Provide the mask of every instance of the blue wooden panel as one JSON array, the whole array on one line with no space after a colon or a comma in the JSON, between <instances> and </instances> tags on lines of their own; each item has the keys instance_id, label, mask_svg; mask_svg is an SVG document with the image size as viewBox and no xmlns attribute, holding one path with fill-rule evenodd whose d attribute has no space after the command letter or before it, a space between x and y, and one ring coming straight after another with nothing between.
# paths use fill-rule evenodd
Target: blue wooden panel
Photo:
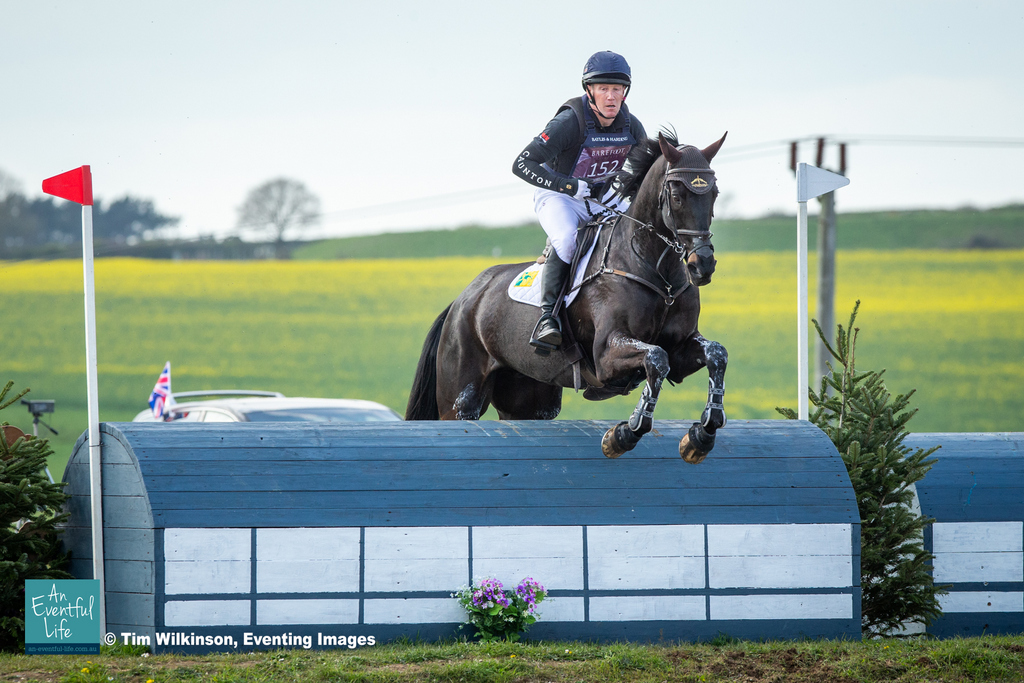
<instances>
[{"instance_id":1,"label":"blue wooden panel","mask_svg":"<svg viewBox=\"0 0 1024 683\"><path fill-rule=\"evenodd\" d=\"M428 513L416 508L370 509L334 508L302 509L258 509L243 511L221 511L217 514L199 509L162 510L154 514L156 528L185 527L201 527L210 528L239 525L243 522L258 527L414 526L502 525L514 522L541 525L578 524L600 525L611 524L690 524L707 521L718 524L742 524L754 519L762 523L848 522L851 514L857 514L856 505L849 510L832 506L717 506L710 510L697 506L648 506L643 508L609 505L581 508L523 506L520 520L514 520L509 509L497 508L462 508L433 510Z\"/></svg>"},{"instance_id":2,"label":"blue wooden panel","mask_svg":"<svg viewBox=\"0 0 1024 683\"><path fill-rule=\"evenodd\" d=\"M917 487L922 513L935 519L939 523L968 523L963 527L968 534L971 527L985 528L983 523L995 522L1000 529L1021 528L1012 523L1024 521L1024 433L911 434L904 443L911 448L927 448L937 445L942 447L931 456L938 461ZM934 532L926 535L926 549L938 554L935 562L938 582L944 576L955 576L950 596L965 598L964 591L1020 591L1020 538L1011 536L1001 540L1010 559L998 557L1000 553L979 551L999 549L978 547L982 540L969 535L962 543L936 542ZM985 602L978 611L948 611L927 629L929 633L942 637L1024 632L1024 613L1017 611L994 611ZM1012 583L983 583L993 573L1012 576ZM956 609L967 609L968 601Z\"/></svg>"},{"instance_id":3,"label":"blue wooden panel","mask_svg":"<svg viewBox=\"0 0 1024 683\"><path fill-rule=\"evenodd\" d=\"M942 447L932 457L938 460L926 477L917 486L923 513L940 521L1009 521L1024 520L1024 433L979 433L961 434L939 433L910 434L904 444L912 448L926 448L938 445Z\"/></svg>"},{"instance_id":4,"label":"blue wooden panel","mask_svg":"<svg viewBox=\"0 0 1024 683\"><path fill-rule=\"evenodd\" d=\"M154 589L154 570L152 562L113 560L107 558L104 563L104 571L107 590L128 593L152 593Z\"/></svg>"},{"instance_id":5,"label":"blue wooden panel","mask_svg":"<svg viewBox=\"0 0 1024 683\"><path fill-rule=\"evenodd\" d=\"M760 520L771 523L856 523L857 509L844 467L829 439L813 426L795 421L735 421L719 434L716 450L701 466L689 466L678 457L678 444L691 422L664 421L632 452L613 462L600 455L600 438L611 422L576 421L523 423L482 422L346 424L285 423L281 424L105 424L106 439L122 446L137 460L157 527L355 526L528 524L739 523ZM118 515L142 511L117 508Z\"/></svg>"},{"instance_id":6,"label":"blue wooden panel","mask_svg":"<svg viewBox=\"0 0 1024 683\"><path fill-rule=\"evenodd\" d=\"M575 508L599 501L615 500L619 505L642 506L694 506L706 508L721 504L725 498L733 506L786 505L790 506L844 504L856 504L852 494L839 489L797 488L765 488L744 488L709 490L633 489L541 489L530 492L519 490L460 489L375 491L262 491L257 494L251 491L218 491L154 492L149 496L154 509L167 510L187 507L206 510L229 510L240 515L249 509L276 508L298 509L311 505L314 498L317 506L342 509L373 506L387 509L412 508L435 514L431 508L443 500L448 509L482 507L489 507L521 510L535 506Z\"/></svg>"},{"instance_id":7,"label":"blue wooden panel","mask_svg":"<svg viewBox=\"0 0 1024 683\"><path fill-rule=\"evenodd\" d=\"M678 458L678 441L690 427L690 421L663 421L635 450L614 461L600 454L600 439L611 422L433 422L381 424L104 424L105 526L157 530L140 555L154 560L152 577L122 577L156 606L149 612L120 594L108 610L111 623L137 623L119 612L124 609L162 625L165 601L235 601L251 632L259 632L256 602L287 599L288 593L166 594L165 529L195 530L225 527L258 537L257 529L313 527L458 527L757 524L848 524L859 530L857 508L841 458L823 432L804 422L782 421L735 421L719 434L717 447L705 463L692 467ZM759 638L859 635L859 592L851 586L824 601L854 600L849 618L705 620L695 624L666 620L657 612L642 611L643 622L543 622L535 637L647 640L712 638L720 632ZM85 441L80 440L67 470L75 497L71 505L77 535L88 532L88 484ZM354 626L385 640L400 636L456 635L453 624L396 624ZM366 592L361 572L357 593L305 596L310 599L358 600L360 620L365 618L366 600L402 599L402 595ZM560 597L585 603L591 594L584 583L581 590ZM713 589L697 588L685 600L707 597ZM405 596L449 600L447 590L435 595ZM630 599L621 592L596 597ZM856 537L850 557L859 558ZM324 632L337 632L337 625L321 627ZM739 595L722 588L714 595ZM856 567L847 570L856 586ZM114 573L132 568L123 562ZM249 577L258 574L254 559Z\"/></svg>"},{"instance_id":8,"label":"blue wooden panel","mask_svg":"<svg viewBox=\"0 0 1024 683\"><path fill-rule=\"evenodd\" d=\"M956 613L942 616L927 629L928 633L943 638L1007 634L1019 634L1024 633L1024 619L1020 613Z\"/></svg>"},{"instance_id":9,"label":"blue wooden panel","mask_svg":"<svg viewBox=\"0 0 1024 683\"><path fill-rule=\"evenodd\" d=\"M382 446L373 450L376 460L310 458L306 459L282 459L256 456L267 455L256 449L210 449L202 451L172 448L162 450L158 471L151 467L147 468L147 478L157 482L162 477L192 479L196 477L286 477L303 476L308 478L342 476L376 467L390 478L401 477L413 478L412 472L426 471L431 476L418 487L429 487L438 467L447 465L450 471L459 471L453 464L460 464L474 471L494 471L511 462L523 469L541 467L547 461L537 456L544 448L539 447L495 463L464 457L458 460L444 456L451 451L422 448L418 458L391 458L392 450ZM764 474L791 473L818 478L839 477L845 470L834 460L816 455L745 457L737 455L715 463L714 472L755 478ZM572 458L562 455L558 461L584 469L587 476L599 477L610 471L621 478L621 472L601 466L602 460L595 460L592 453L578 458ZM720 477L704 474L703 467L695 467L687 476L678 478L678 485L693 487L701 485L720 486ZM244 472L239 472L239 459L248 459ZM545 482L533 482L538 485L552 485ZM554 471L549 477L562 474Z\"/></svg>"}]
</instances>

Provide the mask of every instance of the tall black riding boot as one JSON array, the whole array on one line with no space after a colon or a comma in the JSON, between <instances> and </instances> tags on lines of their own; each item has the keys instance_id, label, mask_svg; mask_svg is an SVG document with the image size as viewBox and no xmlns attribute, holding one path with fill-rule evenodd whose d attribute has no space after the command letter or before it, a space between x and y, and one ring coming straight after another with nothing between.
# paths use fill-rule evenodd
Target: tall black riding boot
<instances>
[{"instance_id":1,"label":"tall black riding boot","mask_svg":"<svg viewBox=\"0 0 1024 683\"><path fill-rule=\"evenodd\" d=\"M552 248L544 264L541 316L530 344L540 349L549 350L557 349L562 344L562 336L559 321L552 313L569 272L570 265L561 260Z\"/></svg>"}]
</instances>

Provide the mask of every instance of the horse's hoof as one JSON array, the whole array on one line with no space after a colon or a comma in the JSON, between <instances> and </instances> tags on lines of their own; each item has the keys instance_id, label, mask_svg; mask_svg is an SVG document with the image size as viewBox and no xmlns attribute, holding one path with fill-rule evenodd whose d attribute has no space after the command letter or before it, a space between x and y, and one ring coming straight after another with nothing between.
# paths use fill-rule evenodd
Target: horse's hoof
<instances>
[{"instance_id":1,"label":"horse's hoof","mask_svg":"<svg viewBox=\"0 0 1024 683\"><path fill-rule=\"evenodd\" d=\"M681 439L679 446L679 452L684 461L691 464L699 464L706 458L707 452L700 451L693 443L688 434Z\"/></svg>"},{"instance_id":2,"label":"horse's hoof","mask_svg":"<svg viewBox=\"0 0 1024 683\"><path fill-rule=\"evenodd\" d=\"M707 432L701 423L694 423L681 440L679 446L679 454L687 463L698 464L702 462L713 448L715 441L715 434Z\"/></svg>"},{"instance_id":3,"label":"horse's hoof","mask_svg":"<svg viewBox=\"0 0 1024 683\"><path fill-rule=\"evenodd\" d=\"M621 422L607 430L602 439L602 451L605 456L611 459L617 458L635 446L637 442L629 443L628 441L624 442L620 438L618 433L620 429L628 429L628 422Z\"/></svg>"}]
</instances>

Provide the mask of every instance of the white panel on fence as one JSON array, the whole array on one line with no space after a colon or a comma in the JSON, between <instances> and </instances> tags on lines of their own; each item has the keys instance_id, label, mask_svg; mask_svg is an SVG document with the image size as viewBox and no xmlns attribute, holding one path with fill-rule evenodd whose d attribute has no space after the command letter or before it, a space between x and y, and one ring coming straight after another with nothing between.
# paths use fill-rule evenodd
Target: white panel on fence
<instances>
[{"instance_id":1,"label":"white panel on fence","mask_svg":"<svg viewBox=\"0 0 1024 683\"><path fill-rule=\"evenodd\" d=\"M211 560L240 560L249 561L251 557L251 530L232 528L169 528L164 530L164 557L166 561Z\"/></svg>"},{"instance_id":2,"label":"white panel on fence","mask_svg":"<svg viewBox=\"0 0 1024 683\"><path fill-rule=\"evenodd\" d=\"M587 530L587 548L589 588L593 590L620 589L648 589L705 588L705 557L704 530L702 525L653 525L649 526L590 526Z\"/></svg>"},{"instance_id":3,"label":"white panel on fence","mask_svg":"<svg viewBox=\"0 0 1024 683\"><path fill-rule=\"evenodd\" d=\"M358 528L288 528L284 529L257 529L257 590L261 592L285 593L298 592L330 592L359 591L360 532Z\"/></svg>"},{"instance_id":4,"label":"white panel on fence","mask_svg":"<svg viewBox=\"0 0 1024 683\"><path fill-rule=\"evenodd\" d=\"M1024 592L952 592L946 595L937 596L942 611L947 613L1000 612L1024 612Z\"/></svg>"},{"instance_id":5,"label":"white panel on fence","mask_svg":"<svg viewBox=\"0 0 1024 683\"><path fill-rule=\"evenodd\" d=\"M360 528L340 528L262 528L257 530L257 562L326 560L334 561L359 560L360 554Z\"/></svg>"},{"instance_id":6,"label":"white panel on fence","mask_svg":"<svg viewBox=\"0 0 1024 683\"><path fill-rule=\"evenodd\" d=\"M933 553L951 552L956 553L985 552L1024 552L1024 522L1020 521L1007 522L933 523Z\"/></svg>"},{"instance_id":7,"label":"white panel on fence","mask_svg":"<svg viewBox=\"0 0 1024 683\"><path fill-rule=\"evenodd\" d=\"M164 533L165 581L164 594L249 593L251 584L251 531L247 529L166 529Z\"/></svg>"},{"instance_id":8,"label":"white panel on fence","mask_svg":"<svg viewBox=\"0 0 1024 683\"><path fill-rule=\"evenodd\" d=\"M934 580L939 583L945 583L998 581L1019 582L1024 580L1024 554L1017 552L1008 552L954 553L936 553L933 563L934 571Z\"/></svg>"},{"instance_id":9,"label":"white panel on fence","mask_svg":"<svg viewBox=\"0 0 1024 683\"><path fill-rule=\"evenodd\" d=\"M589 614L591 622L614 621L691 620L706 620L706 600L704 596L695 595L691 596L621 596L591 597Z\"/></svg>"},{"instance_id":10,"label":"white panel on fence","mask_svg":"<svg viewBox=\"0 0 1024 683\"><path fill-rule=\"evenodd\" d=\"M392 528L365 528L365 558L364 587L366 591L418 591L439 590L452 591L469 582L469 547L467 527L396 527Z\"/></svg>"},{"instance_id":11,"label":"white panel on fence","mask_svg":"<svg viewBox=\"0 0 1024 683\"><path fill-rule=\"evenodd\" d=\"M460 623L466 621L466 612L454 598L423 598L401 599L365 599L364 604L364 623L371 624L446 623Z\"/></svg>"},{"instance_id":12,"label":"white panel on fence","mask_svg":"<svg viewBox=\"0 0 1024 683\"><path fill-rule=\"evenodd\" d=\"M752 524L708 525L708 555L734 556L747 555L765 556L780 555L851 555L851 524Z\"/></svg>"},{"instance_id":13,"label":"white panel on fence","mask_svg":"<svg viewBox=\"0 0 1024 683\"><path fill-rule=\"evenodd\" d=\"M583 588L582 526L534 526L530 527L474 527L472 536L473 568L473 578L497 577L508 588L513 588L520 581L529 575L550 590L571 589L579 590Z\"/></svg>"},{"instance_id":14,"label":"white panel on fence","mask_svg":"<svg viewBox=\"0 0 1024 683\"><path fill-rule=\"evenodd\" d=\"M554 598L547 598L538 606L537 610L540 616L538 621L545 622L583 622L585 617L584 602L583 597L556 597Z\"/></svg>"},{"instance_id":15,"label":"white panel on fence","mask_svg":"<svg viewBox=\"0 0 1024 683\"><path fill-rule=\"evenodd\" d=\"M786 595L760 595L710 596L710 615L712 620L741 620L764 619L776 620L789 619L848 619L853 617L853 597L849 594L817 594L811 595L790 594Z\"/></svg>"},{"instance_id":16,"label":"white panel on fence","mask_svg":"<svg viewBox=\"0 0 1024 683\"><path fill-rule=\"evenodd\" d=\"M708 525L708 556L709 585L713 588L802 588L845 587L853 585L853 565L851 539L852 527L848 524L789 524L785 525Z\"/></svg>"},{"instance_id":17,"label":"white panel on fence","mask_svg":"<svg viewBox=\"0 0 1024 683\"><path fill-rule=\"evenodd\" d=\"M708 569L710 588L806 588L847 587L851 585L853 568L851 557L827 556L791 556L734 557L709 557Z\"/></svg>"},{"instance_id":18,"label":"white panel on fence","mask_svg":"<svg viewBox=\"0 0 1024 683\"><path fill-rule=\"evenodd\" d=\"M358 624L359 601L355 599L309 599L307 600L257 600L257 625L340 624Z\"/></svg>"},{"instance_id":19,"label":"white panel on fence","mask_svg":"<svg viewBox=\"0 0 1024 683\"><path fill-rule=\"evenodd\" d=\"M202 601L167 601L164 605L164 624L168 627L218 626L239 625L250 625L251 602L247 600L206 600Z\"/></svg>"}]
</instances>

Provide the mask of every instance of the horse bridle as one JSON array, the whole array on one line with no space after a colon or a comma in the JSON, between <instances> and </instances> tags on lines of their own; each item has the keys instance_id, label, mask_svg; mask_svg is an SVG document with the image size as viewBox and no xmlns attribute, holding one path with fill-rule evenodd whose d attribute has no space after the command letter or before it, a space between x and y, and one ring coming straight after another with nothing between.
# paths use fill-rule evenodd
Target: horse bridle
<instances>
[{"instance_id":1,"label":"horse bridle","mask_svg":"<svg viewBox=\"0 0 1024 683\"><path fill-rule=\"evenodd\" d=\"M610 237L605 247L600 269L569 291L580 288L601 274L612 274L635 281L653 290L664 297L666 305L671 306L677 297L692 284L687 268L687 283L680 289L673 293L673 286L660 272L660 267L666 255L671 251L678 255L681 262L688 260L689 255L699 253L702 249L714 250L710 242L713 233L707 230L678 229L670 208L667 216L671 219L671 226L665 218L662 208L671 182L683 182L672 177L687 173L700 172L707 173L711 168L671 168L666 171L659 197L659 212L668 229L672 231L677 239L673 240L663 234L651 223L640 221L615 208L607 206L593 199L585 199L587 211L592 217L597 218L603 214L606 220L613 215L631 221L640 227L652 233L667 245L652 269L663 282L663 286L659 286L642 277L607 266L611 243ZM691 250L677 240L680 235L690 236L703 239L704 243ZM631 247L636 255L650 268L650 265L631 243ZM590 208L591 202L602 209L596 215Z\"/></svg>"},{"instance_id":2,"label":"horse bridle","mask_svg":"<svg viewBox=\"0 0 1024 683\"><path fill-rule=\"evenodd\" d=\"M585 199L587 211L594 218L602 217L602 223L614 216L626 219L651 232L667 245L652 269L662 281L662 287L636 274L611 268L607 265L612 241L610 237L606 244L599 269L575 286L571 287L569 291L581 288L601 274L615 275L634 281L654 291L662 296L667 306L673 305L676 298L692 285L688 269L683 268L687 275L687 283L675 292L673 285L660 272L660 266L666 255L671 251L679 255L680 262L686 261L689 255L707 247L714 251L709 241L713 234L709 231L675 229L674 217L670 228L677 237L681 235L692 236L708 240L707 244L703 244L692 250L679 242L664 235L651 223L640 221L615 208L607 206L593 199ZM659 213L671 179L672 171L679 173L693 172L693 169L684 168L667 170L659 200ZM631 247L636 255L650 268L650 265L631 243ZM590 208L591 202L602 209L596 214ZM710 169L695 169L705 173ZM612 225L612 231L618 223L617 221Z\"/></svg>"},{"instance_id":3,"label":"horse bridle","mask_svg":"<svg viewBox=\"0 0 1024 683\"><path fill-rule=\"evenodd\" d=\"M661 190L659 194L658 208L667 227L677 235L693 236L710 240L713 235L710 231L679 229L676 225L675 217L672 213L670 208L666 218L663 209L667 194L670 190L670 183L674 182L685 183L685 178L676 179L672 176L681 176L685 173L709 173L713 178L713 172L709 166L705 168L684 167L680 168L671 168L666 171ZM712 189L715 184L712 180Z\"/></svg>"}]
</instances>

